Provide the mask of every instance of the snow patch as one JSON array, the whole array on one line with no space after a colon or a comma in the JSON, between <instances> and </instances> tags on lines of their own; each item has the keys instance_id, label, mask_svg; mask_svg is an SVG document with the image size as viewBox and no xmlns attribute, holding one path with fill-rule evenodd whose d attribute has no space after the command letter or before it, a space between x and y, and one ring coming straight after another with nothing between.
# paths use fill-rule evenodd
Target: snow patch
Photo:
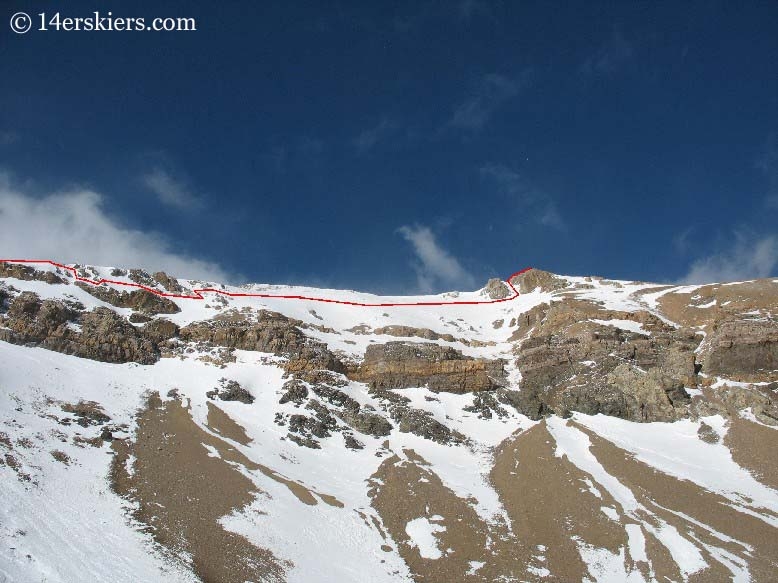
<instances>
[{"instance_id":1,"label":"snow patch","mask_svg":"<svg viewBox=\"0 0 778 583\"><path fill-rule=\"evenodd\" d=\"M406 526L406 533L411 539L410 544L418 549L422 558L431 559L438 559L444 555L439 548L436 533L445 532L446 528L442 525L436 524L424 517L420 517L410 521Z\"/></svg>"}]
</instances>

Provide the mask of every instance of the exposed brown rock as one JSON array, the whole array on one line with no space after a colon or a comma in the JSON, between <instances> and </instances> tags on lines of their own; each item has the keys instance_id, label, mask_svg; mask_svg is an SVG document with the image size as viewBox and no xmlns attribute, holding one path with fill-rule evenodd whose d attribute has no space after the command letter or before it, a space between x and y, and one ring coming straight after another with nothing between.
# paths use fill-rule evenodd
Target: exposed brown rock
<instances>
[{"instance_id":1,"label":"exposed brown rock","mask_svg":"<svg viewBox=\"0 0 778 583\"><path fill-rule=\"evenodd\" d=\"M657 303L661 312L671 320L683 326L702 326L724 321L742 318L743 314L756 311L766 314L778 314L778 284L772 279L762 279L735 284L714 284L697 287L692 291L687 292L671 291L660 296ZM640 294L661 291L661 288L643 290Z\"/></svg>"},{"instance_id":2,"label":"exposed brown rock","mask_svg":"<svg viewBox=\"0 0 778 583\"><path fill-rule=\"evenodd\" d=\"M476 359L464 356L459 350L430 343L398 342L368 345L363 363L350 376L356 380L368 383L374 388L383 389L391 389L427 386L430 390L458 393L494 389L504 384L504 362L497 360Z\"/></svg>"},{"instance_id":3,"label":"exposed brown rock","mask_svg":"<svg viewBox=\"0 0 778 583\"><path fill-rule=\"evenodd\" d=\"M400 554L410 569L415 580L429 583L472 582L498 581L498 574L506 578L522 570L521 563L524 557L515 552L515 547L497 557L494 547L507 551L508 545L499 542L504 532L490 532L490 527L482 521L469 502L459 497L442 483L423 458L407 448L402 459L396 454L385 460L372 478L370 493L372 504L382 519L383 529L378 523L379 533L385 529L392 538L386 541L396 543ZM426 518L444 530L435 534L443 556L437 560L423 557L405 530L408 522L418 518ZM484 567L470 575L470 560L486 563Z\"/></svg>"},{"instance_id":4,"label":"exposed brown rock","mask_svg":"<svg viewBox=\"0 0 778 583\"><path fill-rule=\"evenodd\" d=\"M42 300L33 292L22 292L11 302L6 316L0 316L0 325L6 326L0 330L0 339L15 344L29 344L68 354L100 361L117 363L132 362L150 365L159 359L159 350L152 341L142 337L139 331L113 311L106 308L97 308L89 312L78 312L58 300Z\"/></svg>"},{"instance_id":5,"label":"exposed brown rock","mask_svg":"<svg viewBox=\"0 0 778 583\"><path fill-rule=\"evenodd\" d=\"M145 290L121 291L106 285L97 286L77 281L76 285L91 295L113 306L123 308L130 308L146 314L171 314L180 312L180 308L174 302L169 299Z\"/></svg>"},{"instance_id":6,"label":"exposed brown rock","mask_svg":"<svg viewBox=\"0 0 778 583\"><path fill-rule=\"evenodd\" d=\"M493 278L489 280L484 288L483 293L491 299L495 300L500 299L504 299L514 294L509 287L503 280L497 278Z\"/></svg>"},{"instance_id":7,"label":"exposed brown rock","mask_svg":"<svg viewBox=\"0 0 778 583\"><path fill-rule=\"evenodd\" d=\"M512 285L517 288L520 293L528 293L533 291L538 288L542 291L549 292L560 290L567 286L567 282L564 279L549 272L533 268L521 274L514 276L510 281Z\"/></svg>"},{"instance_id":8,"label":"exposed brown rock","mask_svg":"<svg viewBox=\"0 0 778 583\"><path fill-rule=\"evenodd\" d=\"M778 489L778 438L778 427L767 427L739 417L732 417L729 422L729 427L723 442L730 450L733 460L739 465L749 470L755 478L773 489Z\"/></svg>"},{"instance_id":9,"label":"exposed brown rock","mask_svg":"<svg viewBox=\"0 0 778 583\"><path fill-rule=\"evenodd\" d=\"M161 343L177 336L179 332L179 327L175 323L163 318L157 318L149 322L141 329L144 336L158 343Z\"/></svg>"},{"instance_id":10,"label":"exposed brown rock","mask_svg":"<svg viewBox=\"0 0 778 583\"><path fill-rule=\"evenodd\" d=\"M522 341L515 351L517 364L522 374L521 391L513 400L521 412L535 419L552 412L564 414L572 410L591 414L602 413L639 421L673 420L686 415L688 396L683 387L696 385L695 349L702 338L690 331L673 329L648 312L619 312L602 309L594 303L570 299L539 306L524 316L514 336ZM641 324L646 334L625 331L617 327L596 323L594 320L630 320Z\"/></svg>"},{"instance_id":11,"label":"exposed brown rock","mask_svg":"<svg viewBox=\"0 0 778 583\"><path fill-rule=\"evenodd\" d=\"M526 431L513 436L501 444L495 455L495 461L490 477L510 518L516 539L512 547L524 570L531 566L547 568L550 572L549 578L545 579L527 571L520 572L519 581L582 581L588 574L572 535L589 544L615 552L626 545L626 536L622 526L609 520L600 510L600 506L616 504L607 492L600 491L603 498L594 497L586 487L584 481L588 476L567 460L556 456L553 439L545 425L541 423ZM545 549L542 553L537 550L539 544ZM538 554L545 558L542 562L537 559ZM492 580L497 580L498 571Z\"/></svg>"},{"instance_id":12,"label":"exposed brown rock","mask_svg":"<svg viewBox=\"0 0 778 583\"><path fill-rule=\"evenodd\" d=\"M289 318L281 314L261 309L256 315L256 322L246 318L239 314L231 314L225 317L189 324L180 330L180 338L185 341L205 342L217 346L272 353L290 358L285 365L286 370L293 373L321 369L336 371L343 371L343 366L325 344L306 337L299 328L300 321Z\"/></svg>"},{"instance_id":13,"label":"exposed brown rock","mask_svg":"<svg viewBox=\"0 0 778 583\"><path fill-rule=\"evenodd\" d=\"M167 292L181 294L185 289L178 283L177 279L171 277L163 271L159 271L152 275L152 279L161 285Z\"/></svg>"},{"instance_id":14,"label":"exposed brown rock","mask_svg":"<svg viewBox=\"0 0 778 583\"><path fill-rule=\"evenodd\" d=\"M66 280L52 272L37 270L31 266L22 264L5 262L0 261L0 278L11 278L28 281L36 280L37 281L42 281L49 284L68 284Z\"/></svg>"},{"instance_id":15,"label":"exposed brown rock","mask_svg":"<svg viewBox=\"0 0 778 583\"><path fill-rule=\"evenodd\" d=\"M717 325L714 331L706 338L703 370L706 374L720 376L734 380L748 382L770 381L778 379L778 321L771 319L743 319L723 322Z\"/></svg>"}]
</instances>

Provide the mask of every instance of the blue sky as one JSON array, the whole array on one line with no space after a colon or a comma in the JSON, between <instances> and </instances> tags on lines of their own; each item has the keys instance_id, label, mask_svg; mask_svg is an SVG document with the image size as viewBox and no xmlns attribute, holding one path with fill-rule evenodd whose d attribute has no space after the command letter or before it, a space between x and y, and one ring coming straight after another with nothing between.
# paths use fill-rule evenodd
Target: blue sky
<instances>
[{"instance_id":1,"label":"blue sky","mask_svg":"<svg viewBox=\"0 0 778 583\"><path fill-rule=\"evenodd\" d=\"M567 274L599 274L615 278L672 281L769 276L778 270L778 2L422 2L39 2L12 0L3 3L0 36L0 182L1 253L105 264L143 264L181 274L266 282L295 283L393 293L471 288L529 265ZM11 32L8 18L19 11L76 17L112 11L114 17L196 17L197 32Z\"/></svg>"}]
</instances>

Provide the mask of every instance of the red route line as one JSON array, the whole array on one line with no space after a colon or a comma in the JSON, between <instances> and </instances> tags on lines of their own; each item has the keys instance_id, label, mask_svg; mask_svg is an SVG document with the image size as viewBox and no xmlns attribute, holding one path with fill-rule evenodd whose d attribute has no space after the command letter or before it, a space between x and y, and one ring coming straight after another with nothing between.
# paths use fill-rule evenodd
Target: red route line
<instances>
[{"instance_id":1,"label":"red route line","mask_svg":"<svg viewBox=\"0 0 778 583\"><path fill-rule=\"evenodd\" d=\"M532 267L528 267L516 272L508 277L505 282L513 292L513 296L500 299L477 301L421 302L373 303L366 303L343 300L296 295L277 295L257 293L245 293L229 292L213 288L192 289L193 295L185 295L162 292L153 288L141 284L124 282L102 278L98 280L84 278L78 275L76 268L49 260L11 259L0 259L0 263L45 264L71 271L75 280L97 286L107 284L141 289L163 297L182 299L202 300L206 299L201 293L214 293L231 297L251 297L301 300L364 307L426 306L495 304L510 301L516 298L520 295L511 282L511 279L532 269Z\"/></svg>"}]
</instances>

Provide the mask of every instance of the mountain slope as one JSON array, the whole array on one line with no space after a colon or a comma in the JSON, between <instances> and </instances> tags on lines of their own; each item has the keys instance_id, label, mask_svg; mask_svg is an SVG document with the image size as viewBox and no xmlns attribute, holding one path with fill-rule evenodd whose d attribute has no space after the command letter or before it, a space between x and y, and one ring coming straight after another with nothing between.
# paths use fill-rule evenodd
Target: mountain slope
<instances>
[{"instance_id":1,"label":"mountain slope","mask_svg":"<svg viewBox=\"0 0 778 583\"><path fill-rule=\"evenodd\" d=\"M534 269L511 278L511 287L494 279L482 290L429 297L383 298L350 291L252 285L235 288L131 270L76 266L82 278L120 282L98 286L77 281L70 270L55 266L0 263L0 538L0 580L357 581L679 581L769 581L778 567L778 429L778 325L778 281L769 280L702 286L671 286L554 275ZM491 303L368 307L308 300L228 295L219 293L318 297L367 304L507 301ZM203 287L202 300L175 298Z\"/></svg>"}]
</instances>

